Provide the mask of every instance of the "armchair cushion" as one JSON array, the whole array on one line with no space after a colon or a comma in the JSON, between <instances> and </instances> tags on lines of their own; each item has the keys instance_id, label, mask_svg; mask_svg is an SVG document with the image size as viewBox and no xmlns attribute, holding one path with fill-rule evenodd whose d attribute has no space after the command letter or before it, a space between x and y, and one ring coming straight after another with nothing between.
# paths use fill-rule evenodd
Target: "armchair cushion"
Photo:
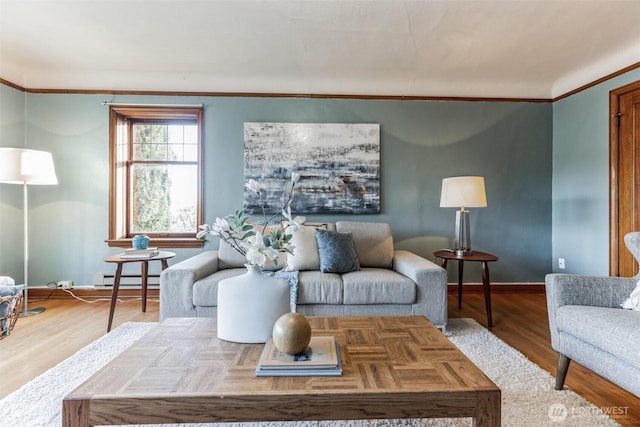
<instances>
[{"instance_id":1,"label":"armchair cushion","mask_svg":"<svg viewBox=\"0 0 640 427\"><path fill-rule=\"evenodd\" d=\"M635 366L640 366L640 341L636 338L640 336L640 313L633 311L603 307L566 305L558 308L556 312L557 327L560 333L566 332L607 352L618 357ZM629 339L634 336L636 339Z\"/></svg>"}]
</instances>

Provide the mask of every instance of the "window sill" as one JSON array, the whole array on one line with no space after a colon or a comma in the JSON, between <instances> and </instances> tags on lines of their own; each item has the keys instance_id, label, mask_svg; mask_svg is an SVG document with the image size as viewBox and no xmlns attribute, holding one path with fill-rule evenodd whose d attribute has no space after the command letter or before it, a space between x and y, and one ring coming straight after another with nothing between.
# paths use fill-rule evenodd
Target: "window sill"
<instances>
[{"instance_id":1,"label":"window sill","mask_svg":"<svg viewBox=\"0 0 640 427\"><path fill-rule=\"evenodd\" d=\"M150 238L149 246L166 249L171 248L202 248L206 240L193 238ZM105 240L109 247L118 248L128 248L132 247L132 238L124 238L122 239L117 239Z\"/></svg>"}]
</instances>

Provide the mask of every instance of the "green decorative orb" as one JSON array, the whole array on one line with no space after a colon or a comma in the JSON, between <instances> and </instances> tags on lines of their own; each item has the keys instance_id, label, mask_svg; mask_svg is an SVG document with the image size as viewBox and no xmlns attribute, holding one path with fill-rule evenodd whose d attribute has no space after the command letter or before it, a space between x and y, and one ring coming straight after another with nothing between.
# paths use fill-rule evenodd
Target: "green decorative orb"
<instances>
[{"instance_id":1,"label":"green decorative orb","mask_svg":"<svg viewBox=\"0 0 640 427\"><path fill-rule=\"evenodd\" d=\"M275 346L281 351L288 354L297 354L305 350L309 343L311 338L311 327L309 322L306 317L298 313L288 313L281 316L274 324L272 335Z\"/></svg>"}]
</instances>

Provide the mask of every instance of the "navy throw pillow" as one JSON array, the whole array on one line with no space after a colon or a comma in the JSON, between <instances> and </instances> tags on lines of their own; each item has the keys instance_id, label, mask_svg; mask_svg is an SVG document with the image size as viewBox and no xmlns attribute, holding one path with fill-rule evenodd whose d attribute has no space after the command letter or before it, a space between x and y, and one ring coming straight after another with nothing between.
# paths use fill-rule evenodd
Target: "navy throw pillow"
<instances>
[{"instance_id":1,"label":"navy throw pillow","mask_svg":"<svg viewBox=\"0 0 640 427\"><path fill-rule=\"evenodd\" d=\"M327 230L316 229L315 232L319 254L321 272L330 273L338 273L340 274L359 270L360 266L357 257L352 237L350 232L344 233L335 232Z\"/></svg>"}]
</instances>

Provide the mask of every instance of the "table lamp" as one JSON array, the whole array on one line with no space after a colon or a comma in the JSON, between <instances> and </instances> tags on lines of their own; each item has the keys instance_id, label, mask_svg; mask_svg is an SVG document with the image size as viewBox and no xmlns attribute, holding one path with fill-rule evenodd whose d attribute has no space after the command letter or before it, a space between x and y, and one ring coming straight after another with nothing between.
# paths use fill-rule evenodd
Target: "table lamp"
<instances>
[{"instance_id":1,"label":"table lamp","mask_svg":"<svg viewBox=\"0 0 640 427\"><path fill-rule=\"evenodd\" d=\"M25 294L23 310L20 315L23 317L33 315L44 311L44 307L28 308L28 258L29 254L28 245L28 208L27 185L57 185L58 182L51 153L42 151L20 148L14 148L0 147L0 183L17 184L23 185L23 223L24 229L23 233L24 243L24 274Z\"/></svg>"},{"instance_id":2,"label":"table lamp","mask_svg":"<svg viewBox=\"0 0 640 427\"><path fill-rule=\"evenodd\" d=\"M484 177L475 176L461 176L457 177L443 178L442 185L440 207L450 207L461 208L456 213L455 237L454 248L456 255L460 256L472 254L470 239L470 227L469 212L464 208L475 207L487 207Z\"/></svg>"}]
</instances>

